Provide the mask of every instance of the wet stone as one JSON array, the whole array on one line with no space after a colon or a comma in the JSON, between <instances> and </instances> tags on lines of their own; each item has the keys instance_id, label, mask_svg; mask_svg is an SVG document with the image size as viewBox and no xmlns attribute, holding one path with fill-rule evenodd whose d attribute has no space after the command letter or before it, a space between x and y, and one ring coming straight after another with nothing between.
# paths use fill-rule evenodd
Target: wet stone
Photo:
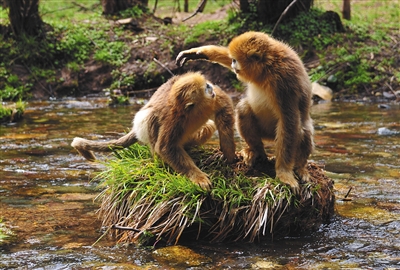
<instances>
[{"instance_id":1,"label":"wet stone","mask_svg":"<svg viewBox=\"0 0 400 270\"><path fill-rule=\"evenodd\" d=\"M174 246L170 246L158 249L153 252L154 257L162 264L169 265L183 266L190 267L198 266L212 262L211 258L201 255L186 247L178 245Z\"/></svg>"}]
</instances>

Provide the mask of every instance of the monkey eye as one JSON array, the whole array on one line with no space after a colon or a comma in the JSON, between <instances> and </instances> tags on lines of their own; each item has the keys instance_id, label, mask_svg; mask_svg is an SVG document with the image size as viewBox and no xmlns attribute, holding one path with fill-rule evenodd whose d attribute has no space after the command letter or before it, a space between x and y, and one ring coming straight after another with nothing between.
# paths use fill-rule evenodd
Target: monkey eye
<instances>
[{"instance_id":1,"label":"monkey eye","mask_svg":"<svg viewBox=\"0 0 400 270\"><path fill-rule=\"evenodd\" d=\"M205 93L212 96L214 95L213 90L213 86L211 84L207 83L206 84Z\"/></svg>"},{"instance_id":2,"label":"monkey eye","mask_svg":"<svg viewBox=\"0 0 400 270\"><path fill-rule=\"evenodd\" d=\"M237 60L236 59L232 59L231 67L233 70L237 70L238 66Z\"/></svg>"}]
</instances>

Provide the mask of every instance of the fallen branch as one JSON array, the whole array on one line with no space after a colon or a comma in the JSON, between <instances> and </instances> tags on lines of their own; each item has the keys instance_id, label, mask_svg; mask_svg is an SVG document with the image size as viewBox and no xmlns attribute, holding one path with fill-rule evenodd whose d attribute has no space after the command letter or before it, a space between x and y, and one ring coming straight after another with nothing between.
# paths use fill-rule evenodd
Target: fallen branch
<instances>
[{"instance_id":1,"label":"fallen branch","mask_svg":"<svg viewBox=\"0 0 400 270\"><path fill-rule=\"evenodd\" d=\"M348 191L342 200L343 201L350 201L353 199L347 198L349 195L353 187L350 187Z\"/></svg>"},{"instance_id":2,"label":"fallen branch","mask_svg":"<svg viewBox=\"0 0 400 270\"><path fill-rule=\"evenodd\" d=\"M126 230L138 232L142 232L140 230L130 227L120 226L116 225L112 225L111 228L111 229Z\"/></svg>"},{"instance_id":3,"label":"fallen branch","mask_svg":"<svg viewBox=\"0 0 400 270\"><path fill-rule=\"evenodd\" d=\"M271 33L271 35L272 37L276 29L280 22L286 14L291 7L297 2L297 0L293 0L286 8L282 13L279 18L274 27Z\"/></svg>"},{"instance_id":4,"label":"fallen branch","mask_svg":"<svg viewBox=\"0 0 400 270\"><path fill-rule=\"evenodd\" d=\"M154 61L159 65L169 72L171 75L172 76L176 75L167 67L155 58L153 58L153 62Z\"/></svg>"},{"instance_id":5,"label":"fallen branch","mask_svg":"<svg viewBox=\"0 0 400 270\"><path fill-rule=\"evenodd\" d=\"M207 0L201 0L201 1L198 6L196 10L193 14L186 18L181 21L184 22L190 19L199 13L203 12L206 4L207 2Z\"/></svg>"}]
</instances>

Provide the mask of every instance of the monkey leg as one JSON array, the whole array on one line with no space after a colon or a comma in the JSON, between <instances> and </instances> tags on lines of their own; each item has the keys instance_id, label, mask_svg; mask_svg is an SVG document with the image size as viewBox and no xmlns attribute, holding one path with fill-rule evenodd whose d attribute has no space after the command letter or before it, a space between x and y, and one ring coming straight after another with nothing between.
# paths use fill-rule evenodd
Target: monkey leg
<instances>
[{"instance_id":1,"label":"monkey leg","mask_svg":"<svg viewBox=\"0 0 400 270\"><path fill-rule=\"evenodd\" d=\"M228 163L233 163L236 158L235 150L234 131L234 121L235 123L234 114L234 109L232 101L230 97L224 92L218 88L219 89L215 89L217 96L217 101L216 103L219 108L215 115L215 122L218 130L220 143L220 147Z\"/></svg>"},{"instance_id":2,"label":"monkey leg","mask_svg":"<svg viewBox=\"0 0 400 270\"><path fill-rule=\"evenodd\" d=\"M185 148L188 147L203 145L205 143L209 140L216 130L216 126L213 120L208 120L200 129L189 137L187 142L185 142Z\"/></svg>"},{"instance_id":3,"label":"monkey leg","mask_svg":"<svg viewBox=\"0 0 400 270\"><path fill-rule=\"evenodd\" d=\"M244 98L237 104L236 109L236 118L237 128L241 136L249 146L241 151L244 161L247 166L254 166L257 158L267 159L267 156L264 150L264 146L262 140L262 136L260 131L258 127L259 124L246 98Z\"/></svg>"},{"instance_id":4,"label":"monkey leg","mask_svg":"<svg viewBox=\"0 0 400 270\"><path fill-rule=\"evenodd\" d=\"M295 168L295 170L300 179L301 179L306 182L310 181L309 180L309 173L307 169L307 164L309 155L312 153L314 147L313 136L313 128L312 121L310 117L308 117L308 119L303 124L302 135L302 139L300 143L300 146L296 153Z\"/></svg>"},{"instance_id":5,"label":"monkey leg","mask_svg":"<svg viewBox=\"0 0 400 270\"><path fill-rule=\"evenodd\" d=\"M193 183L198 184L202 188L206 190L210 190L212 185L206 173L202 172L195 164L191 158L184 149L184 148L178 145L175 145L170 142L169 143L161 142L156 144L156 151L164 161L168 164L176 171L183 174L189 178Z\"/></svg>"},{"instance_id":6,"label":"monkey leg","mask_svg":"<svg viewBox=\"0 0 400 270\"><path fill-rule=\"evenodd\" d=\"M292 189L295 193L299 193L299 184L294 175L294 167L296 155L300 144L301 135L299 134L300 126L300 117L292 117L300 114L295 112L285 111L286 110L290 110L289 106L288 108L282 108L283 111L278 122L275 143L276 159L275 167L276 173L276 177L280 179L284 183L290 185Z\"/></svg>"}]
</instances>

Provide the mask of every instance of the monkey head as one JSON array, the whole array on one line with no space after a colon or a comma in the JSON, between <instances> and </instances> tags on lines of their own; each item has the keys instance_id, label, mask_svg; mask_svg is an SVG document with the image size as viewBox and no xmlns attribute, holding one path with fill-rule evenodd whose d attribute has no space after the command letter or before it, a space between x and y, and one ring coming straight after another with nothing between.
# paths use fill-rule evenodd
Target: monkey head
<instances>
[{"instance_id":1,"label":"monkey head","mask_svg":"<svg viewBox=\"0 0 400 270\"><path fill-rule=\"evenodd\" d=\"M261 83L264 81L267 74L269 62L273 60L268 58L268 51L271 44L267 35L257 32L247 32L234 38L230 43L228 47L229 51L229 55L232 59L231 69L236 73L238 79L244 82L252 82Z\"/></svg>"},{"instance_id":2,"label":"monkey head","mask_svg":"<svg viewBox=\"0 0 400 270\"><path fill-rule=\"evenodd\" d=\"M194 109L198 112L208 112L214 109L214 106L216 94L214 90L215 86L206 80L202 74L198 72L193 72L186 76L181 77L173 84L171 92L169 93L170 97L174 97L173 99L169 98L169 100L177 100L176 104L181 104L182 108L185 112L192 111Z\"/></svg>"}]
</instances>

